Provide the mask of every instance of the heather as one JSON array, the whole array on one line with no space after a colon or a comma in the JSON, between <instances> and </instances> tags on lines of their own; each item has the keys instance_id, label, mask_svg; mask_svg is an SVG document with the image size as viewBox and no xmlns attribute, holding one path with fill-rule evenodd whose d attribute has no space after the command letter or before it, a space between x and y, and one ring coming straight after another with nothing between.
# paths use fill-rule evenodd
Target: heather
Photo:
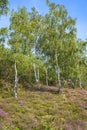
<instances>
[{"instance_id":1,"label":"heather","mask_svg":"<svg viewBox=\"0 0 87 130\"><path fill-rule=\"evenodd\" d=\"M0 125L0 129L3 130L10 130L14 129L15 130L48 130L86 130L87 128L87 90L82 90L78 88L77 89L67 88L63 88L63 90L62 94L58 94L57 92L57 88L53 86L49 87L43 86L40 88L36 86L37 87L29 87L27 91L24 89L23 88L18 90L19 92L18 98L15 99L13 95L11 93L9 96L9 92L6 93L2 92L6 95L5 96L4 98L2 93L0 96L0 121L1 119Z\"/></svg>"}]
</instances>

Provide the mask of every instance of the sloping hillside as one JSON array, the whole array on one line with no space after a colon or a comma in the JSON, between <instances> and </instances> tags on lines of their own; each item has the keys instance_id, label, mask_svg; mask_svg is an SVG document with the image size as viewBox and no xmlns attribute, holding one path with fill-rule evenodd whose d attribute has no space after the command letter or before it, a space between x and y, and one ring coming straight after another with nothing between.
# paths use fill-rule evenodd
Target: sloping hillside
<instances>
[{"instance_id":1,"label":"sloping hillside","mask_svg":"<svg viewBox=\"0 0 87 130\"><path fill-rule=\"evenodd\" d=\"M18 99L15 99L12 93L10 95L8 90L0 90L1 91L0 98L0 130L87 130L87 90L76 89L72 89L64 88L62 94L60 95L57 94L57 88L55 87L48 87L50 88L43 87L39 88L35 87L36 88L30 88L27 90L19 89L19 94Z\"/></svg>"}]
</instances>

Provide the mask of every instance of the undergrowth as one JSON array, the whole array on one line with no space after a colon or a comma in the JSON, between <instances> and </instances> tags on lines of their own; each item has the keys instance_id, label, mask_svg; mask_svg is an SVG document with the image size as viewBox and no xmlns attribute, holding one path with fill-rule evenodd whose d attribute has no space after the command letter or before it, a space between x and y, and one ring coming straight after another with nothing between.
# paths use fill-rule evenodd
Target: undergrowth
<instances>
[{"instance_id":1,"label":"undergrowth","mask_svg":"<svg viewBox=\"0 0 87 130\"><path fill-rule=\"evenodd\" d=\"M70 88L63 89L63 91L61 95L58 95L56 87L41 87L43 88L34 87L36 88L32 87L34 88L29 88L27 91L19 88L18 92L19 94L17 99L15 99L13 94L12 89L6 92L6 90L0 90L1 91L0 98L0 130L87 130L87 90L73 89L68 89Z\"/></svg>"}]
</instances>

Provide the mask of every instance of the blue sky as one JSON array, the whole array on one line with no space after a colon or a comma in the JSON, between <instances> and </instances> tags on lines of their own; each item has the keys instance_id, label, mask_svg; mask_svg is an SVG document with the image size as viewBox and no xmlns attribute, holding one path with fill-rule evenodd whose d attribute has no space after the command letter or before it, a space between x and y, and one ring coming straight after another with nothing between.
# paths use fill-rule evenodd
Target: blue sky
<instances>
[{"instance_id":1,"label":"blue sky","mask_svg":"<svg viewBox=\"0 0 87 130\"><path fill-rule=\"evenodd\" d=\"M76 29L77 27L77 37L82 39L83 40L87 39L87 0L50 0L50 2L55 2L55 3L64 5L68 11L69 15L73 18L77 18ZM9 0L9 4L10 10L13 9L15 9L16 10L19 5L20 7L25 6L30 12L30 10L32 7L36 7L37 10L42 14L43 14L47 13L48 9L46 5L46 1L44 0ZM0 27L5 27L9 25L9 20L8 16L3 16L1 17L0 18Z\"/></svg>"}]
</instances>

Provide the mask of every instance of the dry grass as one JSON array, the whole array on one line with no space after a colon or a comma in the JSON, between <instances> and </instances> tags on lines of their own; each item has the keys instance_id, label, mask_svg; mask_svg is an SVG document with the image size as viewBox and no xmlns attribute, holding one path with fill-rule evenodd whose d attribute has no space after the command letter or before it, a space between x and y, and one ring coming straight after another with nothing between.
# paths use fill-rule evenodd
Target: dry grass
<instances>
[{"instance_id":1,"label":"dry grass","mask_svg":"<svg viewBox=\"0 0 87 130\"><path fill-rule=\"evenodd\" d=\"M16 99L14 98L12 93L9 93L9 90L7 93L1 90L0 101L0 130L87 130L87 90L73 89L64 88L62 94L60 95L58 95L56 87L50 87L48 88L44 86L45 87L37 88L39 87L34 87L28 88L28 90L19 89L18 91L19 93L18 99Z\"/></svg>"}]
</instances>

